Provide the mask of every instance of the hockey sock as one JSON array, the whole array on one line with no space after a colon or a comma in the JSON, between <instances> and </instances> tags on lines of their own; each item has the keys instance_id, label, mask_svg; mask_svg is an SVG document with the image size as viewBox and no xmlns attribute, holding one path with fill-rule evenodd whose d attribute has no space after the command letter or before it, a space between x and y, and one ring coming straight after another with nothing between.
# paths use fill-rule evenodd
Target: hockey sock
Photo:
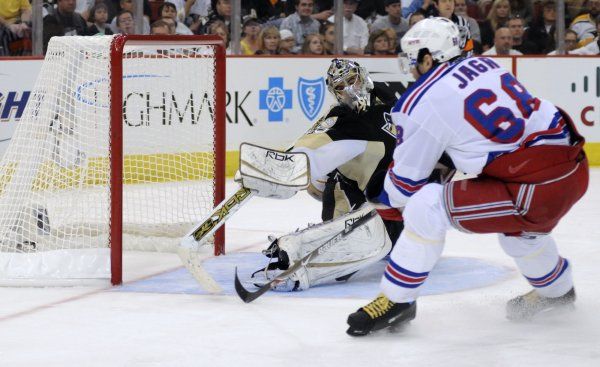
<instances>
[{"instance_id":1,"label":"hockey sock","mask_svg":"<svg viewBox=\"0 0 600 367\"><path fill-rule=\"evenodd\" d=\"M444 246L446 230L451 226L442 205L443 186L438 184L428 184L411 197L403 213L405 228L392 251L389 262L381 282L381 288L384 294L391 300L395 302L410 302L416 299L423 284L441 255Z\"/></svg>"},{"instance_id":2,"label":"hockey sock","mask_svg":"<svg viewBox=\"0 0 600 367\"><path fill-rule=\"evenodd\" d=\"M513 237L500 235L500 242L505 252L514 258L515 262L521 273L526 279L536 290L541 295L545 297L558 297L564 295L573 287L573 283L571 269L571 265L568 260L560 256L555 242L550 235L542 235L529 238L519 237Z\"/></svg>"}]
</instances>

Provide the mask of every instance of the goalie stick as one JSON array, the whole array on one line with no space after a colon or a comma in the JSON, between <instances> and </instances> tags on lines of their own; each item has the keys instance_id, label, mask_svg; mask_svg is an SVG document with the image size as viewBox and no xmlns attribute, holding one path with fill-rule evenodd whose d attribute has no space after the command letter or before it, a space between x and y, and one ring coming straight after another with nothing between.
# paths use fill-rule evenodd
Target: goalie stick
<instances>
[{"instance_id":1,"label":"goalie stick","mask_svg":"<svg viewBox=\"0 0 600 367\"><path fill-rule=\"evenodd\" d=\"M212 255L208 254L202 258L199 253L202 246L206 244L208 238L222 226L225 222L230 217L254 196L254 192L246 188L242 187L222 202L203 220L189 232L185 236L181 242L177 252L184 265L200 285L206 290L212 293L220 293L221 289L216 282L206 271L202 266L201 263L204 258ZM286 151L290 151L301 137L315 132L322 122L326 120L327 114L324 114L308 129L299 137L293 143Z\"/></svg>"},{"instance_id":2,"label":"goalie stick","mask_svg":"<svg viewBox=\"0 0 600 367\"><path fill-rule=\"evenodd\" d=\"M240 281L236 266L235 273L235 289L237 294L245 303L249 303L256 299L278 284L284 281L303 266L307 265L315 256L327 250L349 234L354 230L367 222L377 215L377 210L371 210L370 212L355 221L329 239L289 267L289 268L262 286L255 292L251 292L245 289Z\"/></svg>"}]
</instances>

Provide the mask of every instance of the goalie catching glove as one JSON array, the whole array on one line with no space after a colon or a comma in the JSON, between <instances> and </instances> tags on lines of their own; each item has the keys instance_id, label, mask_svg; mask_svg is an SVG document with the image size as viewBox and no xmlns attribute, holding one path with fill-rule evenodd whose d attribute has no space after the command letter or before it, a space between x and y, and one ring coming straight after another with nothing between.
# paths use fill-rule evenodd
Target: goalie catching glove
<instances>
[{"instance_id":1,"label":"goalie catching glove","mask_svg":"<svg viewBox=\"0 0 600 367\"><path fill-rule=\"evenodd\" d=\"M243 187L247 188L255 192L257 196L281 199L286 199L292 197L295 193L308 187L309 183L309 162L306 153L296 153L284 152L258 146L246 143L242 143L240 147L240 169L236 175L235 180L241 183Z\"/></svg>"},{"instance_id":2,"label":"goalie catching glove","mask_svg":"<svg viewBox=\"0 0 600 367\"><path fill-rule=\"evenodd\" d=\"M330 282L346 280L360 269L378 261L388 254L392 246L383 221L381 217L377 216L358 227L347 236L329 247L318 253L309 263L305 264L285 281L277 285L273 290L280 291L294 291L305 290L313 286ZM266 267L258 270L252 276L252 281L259 287L321 245L336 234L358 219L368 214L373 209L368 205L364 205L359 209L333 220L310 226L305 229L297 231L273 240L268 249L262 252L271 259Z\"/></svg>"}]
</instances>

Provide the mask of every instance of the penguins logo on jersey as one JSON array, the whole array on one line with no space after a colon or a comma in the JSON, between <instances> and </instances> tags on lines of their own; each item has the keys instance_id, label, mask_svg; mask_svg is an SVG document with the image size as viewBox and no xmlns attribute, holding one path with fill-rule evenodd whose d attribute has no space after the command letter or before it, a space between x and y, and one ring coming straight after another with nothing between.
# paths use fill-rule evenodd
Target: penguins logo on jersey
<instances>
[{"instance_id":1,"label":"penguins logo on jersey","mask_svg":"<svg viewBox=\"0 0 600 367\"><path fill-rule=\"evenodd\" d=\"M385 124L380 128L390 135L395 138L397 137L397 133L396 126L392 123L391 114L386 112L385 114L384 112L384 118Z\"/></svg>"}]
</instances>

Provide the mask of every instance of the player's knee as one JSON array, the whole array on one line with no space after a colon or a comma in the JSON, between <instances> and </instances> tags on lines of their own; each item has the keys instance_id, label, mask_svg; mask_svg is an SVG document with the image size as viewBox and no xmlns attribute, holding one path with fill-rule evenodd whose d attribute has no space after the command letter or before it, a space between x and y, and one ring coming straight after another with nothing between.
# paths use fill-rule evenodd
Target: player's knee
<instances>
[{"instance_id":1,"label":"player's knee","mask_svg":"<svg viewBox=\"0 0 600 367\"><path fill-rule=\"evenodd\" d=\"M550 239L549 236L538 236L530 238L515 236L507 236L503 234L499 234L499 242L505 253L514 258L521 258L530 256L544 247Z\"/></svg>"},{"instance_id":2,"label":"player's knee","mask_svg":"<svg viewBox=\"0 0 600 367\"><path fill-rule=\"evenodd\" d=\"M439 184L427 184L411 197L406 206L403 212L403 216L406 228L422 238L430 240L444 240L446 232L449 226L449 222L443 206L443 186Z\"/></svg>"}]
</instances>

